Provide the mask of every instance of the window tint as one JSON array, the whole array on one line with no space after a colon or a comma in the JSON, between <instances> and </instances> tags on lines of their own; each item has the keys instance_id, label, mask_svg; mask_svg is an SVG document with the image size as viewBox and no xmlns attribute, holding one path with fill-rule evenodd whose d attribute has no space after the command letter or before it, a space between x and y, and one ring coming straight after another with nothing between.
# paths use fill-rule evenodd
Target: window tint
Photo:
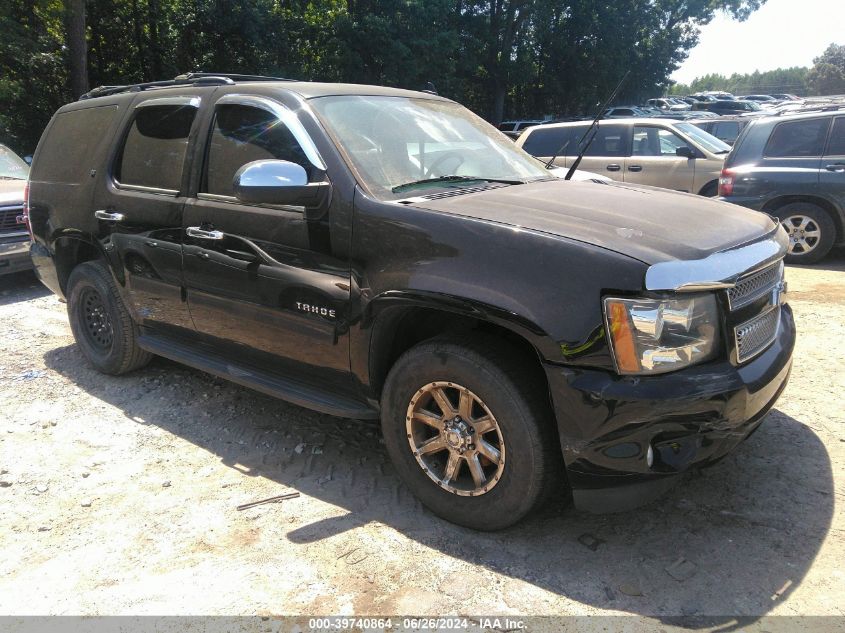
<instances>
[{"instance_id":1,"label":"window tint","mask_svg":"<svg viewBox=\"0 0 845 633\"><path fill-rule=\"evenodd\" d=\"M765 150L764 155L768 157L788 157L821 156L830 118L821 118L780 123L775 128L770 137Z\"/></svg>"},{"instance_id":2,"label":"window tint","mask_svg":"<svg viewBox=\"0 0 845 633\"><path fill-rule=\"evenodd\" d=\"M190 130L197 111L195 107L184 105L159 105L138 107L125 142L115 176L121 184L179 191L181 184L183 166Z\"/></svg>"},{"instance_id":3,"label":"window tint","mask_svg":"<svg viewBox=\"0 0 845 633\"><path fill-rule=\"evenodd\" d=\"M739 133L739 123L735 121L728 121L726 122L719 122L714 124L712 134L718 138L727 142L734 143Z\"/></svg>"},{"instance_id":4,"label":"window tint","mask_svg":"<svg viewBox=\"0 0 845 633\"><path fill-rule=\"evenodd\" d=\"M573 141L573 127L559 127L557 128L540 128L532 130L527 137L522 147L527 152L535 156L550 157L556 154L565 145L567 146L559 153L562 156L572 155L576 153L574 147L580 137L576 135Z\"/></svg>"},{"instance_id":5,"label":"window tint","mask_svg":"<svg viewBox=\"0 0 845 633\"><path fill-rule=\"evenodd\" d=\"M633 135L632 156L676 156L676 148L689 145L686 142L671 131L654 127L642 126L635 126L633 130Z\"/></svg>"},{"instance_id":6,"label":"window tint","mask_svg":"<svg viewBox=\"0 0 845 633\"><path fill-rule=\"evenodd\" d=\"M834 124L831 132L827 155L832 156L845 156L845 117L838 117L834 120Z\"/></svg>"},{"instance_id":7,"label":"window tint","mask_svg":"<svg viewBox=\"0 0 845 633\"><path fill-rule=\"evenodd\" d=\"M57 114L47 133L40 144L32 169L32 180L77 184L86 180L91 169L96 166L91 163L98 155L98 149L106 139L118 107L115 105L73 110Z\"/></svg>"},{"instance_id":8,"label":"window tint","mask_svg":"<svg viewBox=\"0 0 845 633\"><path fill-rule=\"evenodd\" d=\"M628 150L626 132L626 127L621 125L599 125L598 129L595 135L593 142L585 153L585 156L620 157L626 156ZM574 128L579 140L587 128Z\"/></svg>"},{"instance_id":9,"label":"window tint","mask_svg":"<svg viewBox=\"0 0 845 633\"><path fill-rule=\"evenodd\" d=\"M311 166L304 152L288 128L273 114L260 108L233 104L217 106L206 162L206 174L202 191L212 194L234 196L232 182L235 174L241 166L252 161L277 159L297 163L310 172Z\"/></svg>"}]
</instances>

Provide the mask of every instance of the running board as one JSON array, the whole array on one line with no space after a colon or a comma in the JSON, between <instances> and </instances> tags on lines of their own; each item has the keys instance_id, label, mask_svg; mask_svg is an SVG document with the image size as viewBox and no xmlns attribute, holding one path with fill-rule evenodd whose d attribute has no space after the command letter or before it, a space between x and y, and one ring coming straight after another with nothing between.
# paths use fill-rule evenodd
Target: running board
<instances>
[{"instance_id":1,"label":"running board","mask_svg":"<svg viewBox=\"0 0 845 633\"><path fill-rule=\"evenodd\" d=\"M358 419L378 419L378 411L350 397L328 393L314 386L244 364L236 363L213 351L196 345L188 345L158 334L145 332L138 337L138 346L151 353L200 370L302 407L338 417Z\"/></svg>"}]
</instances>

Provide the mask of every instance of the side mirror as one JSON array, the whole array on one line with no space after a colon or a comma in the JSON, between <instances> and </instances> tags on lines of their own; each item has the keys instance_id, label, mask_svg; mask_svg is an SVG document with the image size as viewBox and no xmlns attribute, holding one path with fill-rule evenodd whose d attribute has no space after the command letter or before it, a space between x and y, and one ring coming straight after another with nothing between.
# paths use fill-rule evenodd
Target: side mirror
<instances>
[{"instance_id":1,"label":"side mirror","mask_svg":"<svg viewBox=\"0 0 845 633\"><path fill-rule=\"evenodd\" d=\"M283 160L260 160L245 164L236 173L233 179L233 191L238 200L246 203L288 205L311 207L323 207L328 203L332 185L327 182L309 183L306 171L301 165Z\"/></svg>"},{"instance_id":2,"label":"side mirror","mask_svg":"<svg viewBox=\"0 0 845 633\"><path fill-rule=\"evenodd\" d=\"M676 148L676 155L680 157L684 157L690 159L695 158L696 155L693 149L688 146L683 146Z\"/></svg>"}]
</instances>

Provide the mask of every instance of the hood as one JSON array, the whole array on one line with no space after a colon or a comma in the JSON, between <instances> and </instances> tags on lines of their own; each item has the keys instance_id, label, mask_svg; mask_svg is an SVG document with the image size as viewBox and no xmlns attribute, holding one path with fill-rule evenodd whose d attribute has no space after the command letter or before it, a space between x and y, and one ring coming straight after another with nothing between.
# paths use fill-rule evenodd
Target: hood
<instances>
[{"instance_id":1,"label":"hood","mask_svg":"<svg viewBox=\"0 0 845 633\"><path fill-rule=\"evenodd\" d=\"M716 251L727 249L758 239L772 230L775 224L767 215L730 204L699 196L643 186L636 187L616 182L601 183L554 180L497 188L432 200L416 198L413 204L421 208L501 223L586 242L624 254L649 264L673 260L700 259Z\"/></svg>"},{"instance_id":2,"label":"hood","mask_svg":"<svg viewBox=\"0 0 845 633\"><path fill-rule=\"evenodd\" d=\"M10 180L0 179L0 206L4 206L23 203L24 195L24 188L26 181L22 180Z\"/></svg>"}]
</instances>

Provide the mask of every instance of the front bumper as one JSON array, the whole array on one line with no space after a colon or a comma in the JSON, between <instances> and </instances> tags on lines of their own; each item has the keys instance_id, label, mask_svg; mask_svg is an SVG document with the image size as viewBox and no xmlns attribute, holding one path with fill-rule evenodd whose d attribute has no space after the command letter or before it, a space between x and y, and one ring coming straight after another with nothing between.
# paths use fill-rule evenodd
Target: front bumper
<instances>
[{"instance_id":1,"label":"front bumper","mask_svg":"<svg viewBox=\"0 0 845 633\"><path fill-rule=\"evenodd\" d=\"M776 338L769 348L750 362L738 367L726 361L710 363L663 375L643 377L622 377L602 371L574 369L549 364L545 367L553 400L569 482L577 507L597 511L616 511L638 506L661 494L683 471L714 463L726 455L757 428L786 385L790 373L795 339L794 319L789 305L783 305ZM650 447L654 463L647 464Z\"/></svg>"},{"instance_id":2,"label":"front bumper","mask_svg":"<svg viewBox=\"0 0 845 633\"><path fill-rule=\"evenodd\" d=\"M8 274L32 269L32 261L29 254L30 241L27 232L22 234L0 235L0 275Z\"/></svg>"}]
</instances>

